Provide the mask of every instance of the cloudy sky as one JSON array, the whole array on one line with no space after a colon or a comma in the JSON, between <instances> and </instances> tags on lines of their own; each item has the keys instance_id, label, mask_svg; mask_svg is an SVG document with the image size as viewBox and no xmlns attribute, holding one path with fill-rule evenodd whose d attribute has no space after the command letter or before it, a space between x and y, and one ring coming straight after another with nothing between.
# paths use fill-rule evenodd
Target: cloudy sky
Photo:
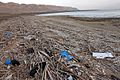
<instances>
[{"instance_id":1,"label":"cloudy sky","mask_svg":"<svg viewBox=\"0 0 120 80\"><path fill-rule=\"evenodd\" d=\"M19 3L34 4L44 4L55 5L64 6L68 6L75 7L81 9L120 9L120 5L119 7L120 3L120 0L0 0L2 2L14 2Z\"/></svg>"}]
</instances>

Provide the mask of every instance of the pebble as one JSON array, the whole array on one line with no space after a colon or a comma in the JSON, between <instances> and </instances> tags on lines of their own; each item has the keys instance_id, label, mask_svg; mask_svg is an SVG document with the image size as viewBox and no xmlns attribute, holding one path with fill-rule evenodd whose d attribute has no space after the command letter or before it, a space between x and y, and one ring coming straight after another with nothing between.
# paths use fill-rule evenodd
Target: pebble
<instances>
[{"instance_id":1,"label":"pebble","mask_svg":"<svg viewBox=\"0 0 120 80\"><path fill-rule=\"evenodd\" d=\"M7 31L4 33L4 37L8 39L12 37L13 35L12 36L13 33L9 31Z\"/></svg>"}]
</instances>

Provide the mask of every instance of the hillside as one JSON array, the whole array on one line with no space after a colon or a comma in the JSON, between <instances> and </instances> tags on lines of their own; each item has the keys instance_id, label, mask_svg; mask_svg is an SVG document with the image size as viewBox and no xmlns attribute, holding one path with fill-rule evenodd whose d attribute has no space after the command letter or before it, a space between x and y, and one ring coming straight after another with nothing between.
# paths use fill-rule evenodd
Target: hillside
<instances>
[{"instance_id":1,"label":"hillside","mask_svg":"<svg viewBox=\"0 0 120 80\"><path fill-rule=\"evenodd\" d=\"M9 2L11 3L4 3L0 2L0 13L7 13L14 14L18 13L16 14L25 13L34 13L47 12L63 11L69 11L78 10L76 8L66 7L57 6L47 5L43 5L29 4L20 4Z\"/></svg>"}]
</instances>

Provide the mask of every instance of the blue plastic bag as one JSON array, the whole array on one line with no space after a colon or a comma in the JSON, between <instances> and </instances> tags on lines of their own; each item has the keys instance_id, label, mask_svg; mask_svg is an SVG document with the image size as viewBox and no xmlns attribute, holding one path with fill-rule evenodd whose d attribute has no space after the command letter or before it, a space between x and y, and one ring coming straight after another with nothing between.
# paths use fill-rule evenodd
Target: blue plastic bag
<instances>
[{"instance_id":1,"label":"blue plastic bag","mask_svg":"<svg viewBox=\"0 0 120 80\"><path fill-rule=\"evenodd\" d=\"M66 61L69 61L73 59L74 57L70 55L68 55Z\"/></svg>"},{"instance_id":2,"label":"blue plastic bag","mask_svg":"<svg viewBox=\"0 0 120 80\"><path fill-rule=\"evenodd\" d=\"M63 57L67 57L69 54L67 51L63 50L61 51L60 52L60 56Z\"/></svg>"},{"instance_id":3,"label":"blue plastic bag","mask_svg":"<svg viewBox=\"0 0 120 80\"><path fill-rule=\"evenodd\" d=\"M11 60L9 58L5 60L5 64L8 65L12 64L11 63Z\"/></svg>"},{"instance_id":4,"label":"blue plastic bag","mask_svg":"<svg viewBox=\"0 0 120 80\"><path fill-rule=\"evenodd\" d=\"M66 59L67 62L73 59L74 57L70 55L69 54L67 51L63 50L64 51L60 51L60 56Z\"/></svg>"}]
</instances>

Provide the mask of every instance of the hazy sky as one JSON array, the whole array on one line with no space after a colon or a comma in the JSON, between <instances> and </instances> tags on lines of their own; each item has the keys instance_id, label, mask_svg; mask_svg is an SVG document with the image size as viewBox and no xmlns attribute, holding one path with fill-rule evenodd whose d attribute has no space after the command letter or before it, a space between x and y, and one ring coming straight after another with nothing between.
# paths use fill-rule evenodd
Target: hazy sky
<instances>
[{"instance_id":1,"label":"hazy sky","mask_svg":"<svg viewBox=\"0 0 120 80\"><path fill-rule=\"evenodd\" d=\"M14 2L19 3L34 4L46 4L53 5L66 6L70 6L75 7L81 9L120 9L120 0L0 0L2 2Z\"/></svg>"}]
</instances>

